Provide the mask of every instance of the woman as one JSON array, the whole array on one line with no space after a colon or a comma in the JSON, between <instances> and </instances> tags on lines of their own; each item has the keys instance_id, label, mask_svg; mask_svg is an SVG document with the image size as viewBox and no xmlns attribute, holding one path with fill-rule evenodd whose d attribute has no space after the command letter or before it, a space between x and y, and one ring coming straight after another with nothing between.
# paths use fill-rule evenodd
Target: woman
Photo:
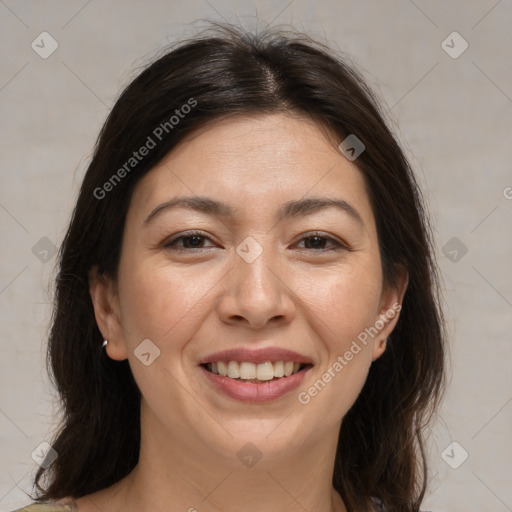
<instances>
[{"instance_id":1,"label":"woman","mask_svg":"<svg viewBox=\"0 0 512 512\"><path fill-rule=\"evenodd\" d=\"M418 511L426 490L427 470L423 434L444 390L445 335L430 228L411 168L379 112L378 104L359 74L326 47L300 34L270 31L253 36L227 24L169 51L149 65L121 94L102 129L62 248L48 355L52 377L62 399L63 422L52 443L54 461L37 470L38 503L22 510L126 511L277 511L354 512L375 510Z\"/></svg>"}]
</instances>

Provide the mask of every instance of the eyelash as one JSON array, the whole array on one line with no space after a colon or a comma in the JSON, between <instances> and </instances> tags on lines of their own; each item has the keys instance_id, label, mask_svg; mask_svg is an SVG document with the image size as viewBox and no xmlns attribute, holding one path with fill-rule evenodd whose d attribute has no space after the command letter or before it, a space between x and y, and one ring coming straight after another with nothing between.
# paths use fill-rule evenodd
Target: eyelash
<instances>
[{"instance_id":1,"label":"eyelash","mask_svg":"<svg viewBox=\"0 0 512 512\"><path fill-rule=\"evenodd\" d=\"M164 244L164 248L172 250L185 252L186 251L192 251L196 252L207 248L190 248L178 247L175 245L177 241L196 236L201 238L210 240L211 239L202 233L197 231L191 231L180 235L180 236L169 240ZM320 232L308 232L298 242L313 238L318 238L332 242L337 245L332 249L309 249L319 253L340 250L350 250L350 248L335 239Z\"/></svg>"}]
</instances>

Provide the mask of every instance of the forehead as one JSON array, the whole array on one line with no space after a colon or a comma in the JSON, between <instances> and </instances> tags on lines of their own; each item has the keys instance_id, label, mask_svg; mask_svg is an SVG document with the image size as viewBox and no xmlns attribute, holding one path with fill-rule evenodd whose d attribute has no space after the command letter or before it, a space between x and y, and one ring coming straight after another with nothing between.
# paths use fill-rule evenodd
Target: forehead
<instances>
[{"instance_id":1,"label":"forehead","mask_svg":"<svg viewBox=\"0 0 512 512\"><path fill-rule=\"evenodd\" d=\"M134 192L133 207L142 215L159 203L181 195L193 195L214 197L234 205L237 211L243 211L245 206L255 207L262 211L273 207L277 209L281 203L303 197L325 195L355 202L366 224L371 223L373 217L362 174L353 162L348 161L337 148L334 137L311 119L291 114L273 114L267 115L229 117L200 128L185 138L156 166L141 179Z\"/></svg>"}]
</instances>

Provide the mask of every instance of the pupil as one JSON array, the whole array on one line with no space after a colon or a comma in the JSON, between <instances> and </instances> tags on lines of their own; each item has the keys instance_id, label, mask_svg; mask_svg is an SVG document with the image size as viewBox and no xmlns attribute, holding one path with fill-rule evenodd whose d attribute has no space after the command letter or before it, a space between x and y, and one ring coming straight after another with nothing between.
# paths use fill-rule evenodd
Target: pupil
<instances>
[{"instance_id":1,"label":"pupil","mask_svg":"<svg viewBox=\"0 0 512 512\"><path fill-rule=\"evenodd\" d=\"M195 247L199 245L200 245L202 236L197 235L193 235L186 238L189 240L189 244L188 245ZM190 243L191 239L192 241L194 238L197 243Z\"/></svg>"},{"instance_id":2,"label":"pupil","mask_svg":"<svg viewBox=\"0 0 512 512\"><path fill-rule=\"evenodd\" d=\"M322 245L323 243L322 237L314 236L313 237L309 237L309 245L311 246L318 247ZM310 243L314 240L316 240L317 243Z\"/></svg>"}]
</instances>

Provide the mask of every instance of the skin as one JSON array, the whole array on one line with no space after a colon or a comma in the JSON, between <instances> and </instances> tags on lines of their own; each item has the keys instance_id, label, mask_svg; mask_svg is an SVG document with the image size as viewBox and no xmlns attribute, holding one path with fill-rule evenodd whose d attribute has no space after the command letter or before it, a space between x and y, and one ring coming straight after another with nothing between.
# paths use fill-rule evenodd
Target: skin
<instances>
[{"instance_id":1,"label":"skin","mask_svg":"<svg viewBox=\"0 0 512 512\"><path fill-rule=\"evenodd\" d=\"M296 395L312 386L350 347L353 340L401 301L407 286L407 274L403 270L395 288L384 287L374 218L361 172L337 150L332 138L314 122L290 113L226 118L187 137L137 184L128 210L117 282L91 270L90 289L98 325L107 343L107 356L119 361L127 358L143 397L141 408L142 437L139 463L130 475L111 487L76 500L79 512L220 511L346 512L346 506L332 486L332 469L341 421L360 393L371 365L386 350L382 340L390 335L398 318L398 313L308 404L300 404ZM315 363L300 388L273 402L255 404L238 401L216 392L197 366L199 358L230 347L285 347L310 357ZM305 197L331 197L345 200L361 214L362 225L345 212L331 207L307 216L276 221L275 215L284 202ZM162 211L148 223L143 222L157 206L177 196L197 195L226 202L238 211L232 220L181 208ZM133 353L143 339L149 339L162 351L150 366L143 365ZM250 264L236 253L237 247L248 235L256 239L264 252ZM205 237L197 248L180 239L173 250L164 246L172 236L196 229ZM236 453L250 441L263 455L250 469L241 463ZM348 245L350 251L327 240L324 245L307 244L313 230Z\"/></svg>"}]
</instances>

